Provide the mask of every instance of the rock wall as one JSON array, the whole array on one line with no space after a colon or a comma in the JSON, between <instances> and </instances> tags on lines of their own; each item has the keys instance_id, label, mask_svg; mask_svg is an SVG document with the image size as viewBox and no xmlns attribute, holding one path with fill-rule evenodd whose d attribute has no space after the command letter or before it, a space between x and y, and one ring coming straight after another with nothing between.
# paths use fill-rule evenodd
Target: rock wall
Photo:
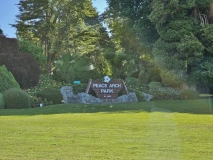
<instances>
[{"instance_id":1,"label":"rock wall","mask_svg":"<svg viewBox=\"0 0 213 160\"><path fill-rule=\"evenodd\" d=\"M70 86L64 86L60 89L62 96L63 94L63 100L65 104L72 103L76 103L91 104L108 103L121 103L134 102L138 102L138 100L135 93L133 92L131 92L125 95L120 96L116 99L100 99L83 92L79 93L76 95L74 95L72 91L72 87Z\"/></svg>"}]
</instances>

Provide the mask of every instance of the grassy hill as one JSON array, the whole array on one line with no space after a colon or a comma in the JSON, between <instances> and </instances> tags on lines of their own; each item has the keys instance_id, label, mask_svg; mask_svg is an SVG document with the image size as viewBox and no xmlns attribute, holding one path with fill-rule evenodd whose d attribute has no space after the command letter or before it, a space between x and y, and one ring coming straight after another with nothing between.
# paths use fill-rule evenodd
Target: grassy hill
<instances>
[{"instance_id":1,"label":"grassy hill","mask_svg":"<svg viewBox=\"0 0 213 160\"><path fill-rule=\"evenodd\" d=\"M212 101L211 99L201 99L203 100L181 101L157 101L134 103L96 105L75 104L50 106L39 108L12 110L0 109L0 121L1 131L0 133L1 159L31 160L38 159L97 159L151 159L160 159L165 160L184 159L199 160L203 159L208 160L212 159L213 155L212 147L213 141L213 115L210 114Z\"/></svg>"}]
</instances>

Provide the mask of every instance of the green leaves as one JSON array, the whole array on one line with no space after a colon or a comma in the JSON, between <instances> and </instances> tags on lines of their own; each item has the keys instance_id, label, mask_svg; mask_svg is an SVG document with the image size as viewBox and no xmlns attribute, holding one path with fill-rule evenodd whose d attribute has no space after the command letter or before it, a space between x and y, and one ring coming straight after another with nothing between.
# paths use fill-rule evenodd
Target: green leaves
<instances>
[{"instance_id":1,"label":"green leaves","mask_svg":"<svg viewBox=\"0 0 213 160\"><path fill-rule=\"evenodd\" d=\"M177 48L178 52L184 56L185 58L190 57L194 57L194 58L198 56L202 56L204 48L201 42L191 33L190 35L184 35L180 42L177 46Z\"/></svg>"},{"instance_id":2,"label":"green leaves","mask_svg":"<svg viewBox=\"0 0 213 160\"><path fill-rule=\"evenodd\" d=\"M99 29L100 25L98 21L98 14L92 6L91 0L81 0L75 1L59 0L61 1L53 0L46 0L42 1L38 0L30 0L26 1L22 1L18 4L20 13L17 16L17 22L13 26L17 28L17 32L21 39L29 41L37 45L42 47L47 60L47 64L46 68L50 73L52 65L51 63L61 55L65 53L74 54L87 54L96 50L98 41L100 37ZM40 61L42 59L41 55L36 58ZM28 45L28 49L31 50L31 49Z\"/></svg>"}]
</instances>

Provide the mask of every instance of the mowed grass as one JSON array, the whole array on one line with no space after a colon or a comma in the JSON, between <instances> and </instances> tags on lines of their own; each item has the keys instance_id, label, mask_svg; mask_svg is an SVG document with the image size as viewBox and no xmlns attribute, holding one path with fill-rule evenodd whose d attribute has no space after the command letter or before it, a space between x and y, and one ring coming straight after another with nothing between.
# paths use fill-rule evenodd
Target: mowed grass
<instances>
[{"instance_id":1,"label":"mowed grass","mask_svg":"<svg viewBox=\"0 0 213 160\"><path fill-rule=\"evenodd\" d=\"M212 99L201 99L203 100L179 101L160 101L116 104L94 105L75 104L50 106L39 108L12 110L0 109L0 159L5 160L29 160L40 159L44 160L49 159L59 160L63 159L77 159L81 160L92 159L110 159L115 160L122 159L167 160L183 159L200 160L212 160L213 154L213 128Z\"/></svg>"}]
</instances>

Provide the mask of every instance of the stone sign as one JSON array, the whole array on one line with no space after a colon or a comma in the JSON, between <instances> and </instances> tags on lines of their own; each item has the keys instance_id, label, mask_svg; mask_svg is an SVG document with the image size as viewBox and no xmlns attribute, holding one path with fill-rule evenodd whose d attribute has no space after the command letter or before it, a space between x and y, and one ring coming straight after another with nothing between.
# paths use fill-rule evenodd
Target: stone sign
<instances>
[{"instance_id":1,"label":"stone sign","mask_svg":"<svg viewBox=\"0 0 213 160\"><path fill-rule=\"evenodd\" d=\"M95 92L97 97L101 99L116 99L118 96L118 92L119 94L120 90L124 88L127 93L128 95L128 93L127 89L123 80L115 79L113 79L108 82L103 82L103 81L99 79L99 80L92 81L92 80L89 81L86 91L87 94L89 90L89 88L92 88Z\"/></svg>"}]
</instances>

